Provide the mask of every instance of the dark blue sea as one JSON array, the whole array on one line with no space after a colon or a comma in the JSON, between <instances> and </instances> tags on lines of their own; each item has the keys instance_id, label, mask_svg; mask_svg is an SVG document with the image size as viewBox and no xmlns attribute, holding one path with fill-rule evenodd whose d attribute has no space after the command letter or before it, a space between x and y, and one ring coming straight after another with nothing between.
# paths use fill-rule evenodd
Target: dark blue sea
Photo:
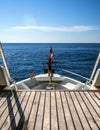
<instances>
[{"instance_id":1,"label":"dark blue sea","mask_svg":"<svg viewBox=\"0 0 100 130\"><path fill-rule=\"evenodd\" d=\"M89 78L91 74L93 68L97 57L99 52L100 52L100 44L94 43L88 44L84 43L86 44L66 43L61 43L57 44L57 43L52 44L34 43L35 44L25 43L17 44L15 43L9 44L3 43L5 44L2 44L5 54L5 55L8 65L11 75L11 77L15 79L15 81L19 81L25 79L29 77L31 72L32 72L33 70L36 75L44 72L42 71L47 68L47 62L49 55L50 46L52 46L53 51L54 55L54 62L52 66L52 67L55 71L55 73L58 73L63 75L72 77L79 80L83 81L84 80L79 77L73 76L61 70L62 69L66 69L66 70L74 72ZM0 59L0 65L4 65L2 63L1 56ZM100 63L99 66L97 67L100 67Z\"/></svg>"}]
</instances>

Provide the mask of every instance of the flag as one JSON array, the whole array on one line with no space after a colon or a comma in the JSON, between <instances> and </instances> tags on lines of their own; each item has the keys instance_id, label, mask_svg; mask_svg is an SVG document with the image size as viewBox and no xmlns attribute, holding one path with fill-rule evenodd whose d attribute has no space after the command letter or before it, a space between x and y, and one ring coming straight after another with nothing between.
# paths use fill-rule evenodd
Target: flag
<instances>
[{"instance_id":1,"label":"flag","mask_svg":"<svg viewBox=\"0 0 100 130\"><path fill-rule=\"evenodd\" d=\"M51 46L50 48L49 57L53 63L54 58L53 57L53 50Z\"/></svg>"}]
</instances>

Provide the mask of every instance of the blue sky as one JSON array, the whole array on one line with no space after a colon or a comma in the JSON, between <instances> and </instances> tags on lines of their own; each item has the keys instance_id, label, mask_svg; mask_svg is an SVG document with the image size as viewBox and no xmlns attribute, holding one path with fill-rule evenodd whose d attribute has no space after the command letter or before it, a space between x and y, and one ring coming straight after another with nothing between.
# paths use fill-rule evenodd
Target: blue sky
<instances>
[{"instance_id":1,"label":"blue sky","mask_svg":"<svg viewBox=\"0 0 100 130\"><path fill-rule=\"evenodd\" d=\"M3 42L32 42L38 43L42 42L42 43L46 42L52 43L50 42L59 43L57 42L63 43L61 42L68 43L100 43L100 0L0 0L0 41Z\"/></svg>"}]
</instances>

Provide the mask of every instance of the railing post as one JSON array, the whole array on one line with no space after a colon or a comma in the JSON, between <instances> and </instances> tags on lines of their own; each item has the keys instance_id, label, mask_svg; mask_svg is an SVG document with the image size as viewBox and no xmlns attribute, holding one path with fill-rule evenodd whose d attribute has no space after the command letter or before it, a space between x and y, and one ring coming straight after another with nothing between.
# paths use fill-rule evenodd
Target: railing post
<instances>
[{"instance_id":1,"label":"railing post","mask_svg":"<svg viewBox=\"0 0 100 130\"><path fill-rule=\"evenodd\" d=\"M89 83L92 81L94 74L98 65L100 58L100 53L99 53L95 64L91 75L89 81Z\"/></svg>"},{"instance_id":2,"label":"railing post","mask_svg":"<svg viewBox=\"0 0 100 130\"><path fill-rule=\"evenodd\" d=\"M13 83L16 89L17 89L17 87L15 81L11 78L10 74L6 60L2 46L1 41L0 43L0 51L4 65L4 66L6 70L7 75L9 82L10 85L12 81L12 83Z\"/></svg>"},{"instance_id":3,"label":"railing post","mask_svg":"<svg viewBox=\"0 0 100 130\"><path fill-rule=\"evenodd\" d=\"M4 65L8 76L9 82L11 79L11 78L10 74L6 60L2 46L1 41L0 44L0 51Z\"/></svg>"}]
</instances>

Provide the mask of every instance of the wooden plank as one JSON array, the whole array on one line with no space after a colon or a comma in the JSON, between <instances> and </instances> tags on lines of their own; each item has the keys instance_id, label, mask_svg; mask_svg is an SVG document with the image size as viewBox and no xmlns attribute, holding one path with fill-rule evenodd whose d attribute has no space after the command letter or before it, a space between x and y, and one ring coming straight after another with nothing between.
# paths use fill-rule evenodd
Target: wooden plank
<instances>
[{"instance_id":1,"label":"wooden plank","mask_svg":"<svg viewBox=\"0 0 100 130\"><path fill-rule=\"evenodd\" d=\"M35 119L34 123L33 130L35 130L36 123L37 121L37 117L39 108L41 96L41 92L37 92L39 93L39 98L37 107Z\"/></svg>"},{"instance_id":2,"label":"wooden plank","mask_svg":"<svg viewBox=\"0 0 100 130\"><path fill-rule=\"evenodd\" d=\"M37 115L37 119L35 127L35 130L41 130L42 129L42 125L44 114L43 116L44 106L45 101L44 103L45 97L45 92L41 92L41 96L40 100L39 109Z\"/></svg>"},{"instance_id":3,"label":"wooden plank","mask_svg":"<svg viewBox=\"0 0 100 130\"><path fill-rule=\"evenodd\" d=\"M9 103L10 105L14 97L10 95L8 96L7 96L5 100L4 99L4 103L3 101L2 104L0 107L0 116L2 116L2 114L6 111L8 106L9 106ZM8 101L8 99L9 99L9 100Z\"/></svg>"},{"instance_id":4,"label":"wooden plank","mask_svg":"<svg viewBox=\"0 0 100 130\"><path fill-rule=\"evenodd\" d=\"M64 111L65 117L66 129L73 130L75 129L73 125L73 123L72 119L68 105L68 102L66 98L65 92L61 92L61 95L62 103Z\"/></svg>"},{"instance_id":5,"label":"wooden plank","mask_svg":"<svg viewBox=\"0 0 100 130\"><path fill-rule=\"evenodd\" d=\"M87 116L88 112L88 110L87 110L82 98L81 98L80 94L81 96L80 92L75 92L75 97L76 95L77 100L79 103L81 109L87 122L86 125L89 125L89 129L92 129L91 124L89 121L88 117L87 119L88 114ZM85 114L86 112L87 112L87 114Z\"/></svg>"},{"instance_id":6,"label":"wooden plank","mask_svg":"<svg viewBox=\"0 0 100 130\"><path fill-rule=\"evenodd\" d=\"M82 127L79 119L77 113L73 104L73 102L71 98L70 92L66 92L66 94L68 101L69 106L71 113L74 125L75 129L80 130L82 130Z\"/></svg>"},{"instance_id":7,"label":"wooden plank","mask_svg":"<svg viewBox=\"0 0 100 130\"><path fill-rule=\"evenodd\" d=\"M99 101L100 101L100 90L99 92L95 92L95 94Z\"/></svg>"},{"instance_id":8,"label":"wooden plank","mask_svg":"<svg viewBox=\"0 0 100 130\"><path fill-rule=\"evenodd\" d=\"M82 126L82 129L89 130L90 130L89 124L88 124L83 112L81 107L80 104L81 102L78 100L76 94L77 96L77 91L75 95L75 92L71 92L71 94L73 101L74 106L77 112L77 114Z\"/></svg>"},{"instance_id":9,"label":"wooden plank","mask_svg":"<svg viewBox=\"0 0 100 130\"><path fill-rule=\"evenodd\" d=\"M49 130L50 128L50 92L46 92L46 97L45 108L44 119L43 130Z\"/></svg>"},{"instance_id":10,"label":"wooden plank","mask_svg":"<svg viewBox=\"0 0 100 130\"><path fill-rule=\"evenodd\" d=\"M65 122L64 115L62 107L60 93L58 92L56 92L56 97L57 103L58 115L59 129L62 130L62 129L65 130L66 128Z\"/></svg>"},{"instance_id":11,"label":"wooden plank","mask_svg":"<svg viewBox=\"0 0 100 130\"><path fill-rule=\"evenodd\" d=\"M13 98L12 102L11 102L11 99L12 97L7 98L7 102L9 102L8 106L5 111L3 113L1 117L0 125L2 129L5 126L6 123L8 125L8 123L10 123L10 118L9 118L9 114L11 114L11 111L13 113L12 109L13 110L13 106L17 104L15 104L16 103L15 98ZM10 101L10 102L9 101ZM13 114L12 114L13 115Z\"/></svg>"},{"instance_id":12,"label":"wooden plank","mask_svg":"<svg viewBox=\"0 0 100 130\"><path fill-rule=\"evenodd\" d=\"M55 93L53 92L51 92L51 130L58 130L58 126L57 117L56 105L55 98Z\"/></svg>"},{"instance_id":13,"label":"wooden plank","mask_svg":"<svg viewBox=\"0 0 100 130\"><path fill-rule=\"evenodd\" d=\"M20 129L25 130L23 129L32 130L30 129L37 130L50 130L60 130L64 129L75 130L73 129L79 130L84 129L88 129L98 130L100 127L100 102L99 97L100 93L95 91L44 91L23 91L15 92L14 97L10 96L11 91L3 91L0 95L2 95L0 98L0 104L2 107L1 106L0 111L2 108L2 115L0 118L0 126L2 130L11 129Z\"/></svg>"},{"instance_id":14,"label":"wooden plank","mask_svg":"<svg viewBox=\"0 0 100 130\"><path fill-rule=\"evenodd\" d=\"M90 104L90 105L83 92L82 92L79 93L83 101L81 104L81 105L83 105L83 109L84 109L84 111L87 118L88 118L88 120L91 126L91 129L95 129L95 130L98 130L98 127L97 124L91 112L92 109ZM84 104L84 105L83 104ZM91 110L90 110L91 109Z\"/></svg>"},{"instance_id":15,"label":"wooden plank","mask_svg":"<svg viewBox=\"0 0 100 130\"><path fill-rule=\"evenodd\" d=\"M11 124L8 129L17 129L15 128L20 129L21 129L22 125L23 124L25 120L24 113L25 110L30 96L30 92L29 92L25 93L25 95L23 97L23 101L22 99L21 104L19 101L20 105L18 107L17 111L15 115L15 117L12 122L12 126ZM15 124L16 124L16 125L15 126Z\"/></svg>"},{"instance_id":16,"label":"wooden plank","mask_svg":"<svg viewBox=\"0 0 100 130\"><path fill-rule=\"evenodd\" d=\"M38 107L39 100L40 94L40 92L36 92L36 94L33 104L31 112L28 123L27 128L30 130L34 129L35 124L36 122L35 121Z\"/></svg>"},{"instance_id":17,"label":"wooden plank","mask_svg":"<svg viewBox=\"0 0 100 130\"><path fill-rule=\"evenodd\" d=\"M37 106L36 114L34 123L33 130L35 130L36 123L37 119L38 112L40 101L41 96L41 92L37 92L39 93L39 98Z\"/></svg>"},{"instance_id":18,"label":"wooden plank","mask_svg":"<svg viewBox=\"0 0 100 130\"><path fill-rule=\"evenodd\" d=\"M100 116L100 108L92 97L90 93L91 92L85 92L85 94L88 100L95 111L98 116L99 118Z\"/></svg>"},{"instance_id":19,"label":"wooden plank","mask_svg":"<svg viewBox=\"0 0 100 130\"><path fill-rule=\"evenodd\" d=\"M11 119L14 115L13 111L13 107L16 106L16 97L14 97L12 101L11 99L11 101L8 105L8 106L4 112L1 117L0 125L2 129L5 128L3 129L7 129L7 127L11 122L10 117ZM7 98L7 102L9 102L11 97L9 98ZM17 93L18 97L20 94L21 93Z\"/></svg>"},{"instance_id":20,"label":"wooden plank","mask_svg":"<svg viewBox=\"0 0 100 130\"><path fill-rule=\"evenodd\" d=\"M15 100L15 104L12 108L12 110L9 115L8 117L9 121L9 124L7 124L6 129L10 129L9 130L11 129L12 130L17 128L17 121L18 121L20 120L16 120L16 115L18 111L20 118L21 116L22 111L23 110L19 111L21 109L19 109L21 106L22 101L23 102L26 92L23 92L22 94L22 91L20 96L19 98L16 92L14 94Z\"/></svg>"},{"instance_id":21,"label":"wooden plank","mask_svg":"<svg viewBox=\"0 0 100 130\"><path fill-rule=\"evenodd\" d=\"M34 101L35 97L35 93L36 92L32 91L29 98L26 108L24 112L24 122L22 128L22 130L23 130L27 129L28 130L28 124L29 119L31 112Z\"/></svg>"},{"instance_id":22,"label":"wooden plank","mask_svg":"<svg viewBox=\"0 0 100 130\"><path fill-rule=\"evenodd\" d=\"M100 108L100 100L96 94L98 92L93 93L95 92L91 92L89 93L93 99L96 103L99 108ZM100 95L100 94L99 93L99 95Z\"/></svg>"},{"instance_id":23,"label":"wooden plank","mask_svg":"<svg viewBox=\"0 0 100 130\"><path fill-rule=\"evenodd\" d=\"M94 108L94 104L91 103L92 100L91 97L88 97L89 93L88 92L84 92L86 99L85 100L88 105L87 106L91 113L91 114L93 117L95 121L94 121L97 124L98 128L100 128L100 122L99 122L100 121L100 116L99 115L100 115L100 111L98 111L98 113L96 112ZM86 100L86 99L88 99ZM97 107L97 106L96 107ZM99 114L99 115L98 114Z\"/></svg>"},{"instance_id":24,"label":"wooden plank","mask_svg":"<svg viewBox=\"0 0 100 130\"><path fill-rule=\"evenodd\" d=\"M43 130L44 120L45 107L46 97L46 92L43 94L45 94L44 97L45 95L44 99L43 110L43 114L42 125L41 130Z\"/></svg>"},{"instance_id":25,"label":"wooden plank","mask_svg":"<svg viewBox=\"0 0 100 130\"><path fill-rule=\"evenodd\" d=\"M65 102L63 105L63 99L60 91L59 93L60 95L62 108L63 112L64 118L66 129L68 129L67 123L65 115L66 112L64 110L64 106ZM63 94L64 96L64 91Z\"/></svg>"},{"instance_id":26,"label":"wooden plank","mask_svg":"<svg viewBox=\"0 0 100 130\"><path fill-rule=\"evenodd\" d=\"M12 96L11 92L7 91L9 92L5 92L1 93L0 98L0 109L4 103L7 102L7 97L8 99L10 95L10 98Z\"/></svg>"}]
</instances>

